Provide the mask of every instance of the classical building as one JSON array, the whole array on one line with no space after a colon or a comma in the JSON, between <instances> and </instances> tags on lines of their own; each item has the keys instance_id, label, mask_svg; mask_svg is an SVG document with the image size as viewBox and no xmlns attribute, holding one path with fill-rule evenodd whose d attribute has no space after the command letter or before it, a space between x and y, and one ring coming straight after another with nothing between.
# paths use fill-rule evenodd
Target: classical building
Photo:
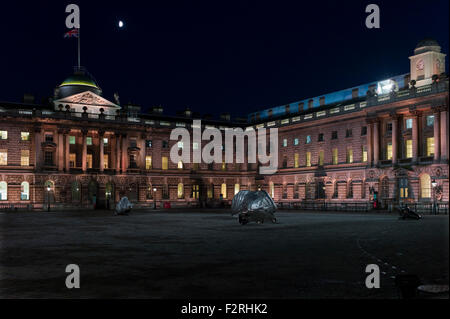
<instances>
[{"instance_id":1,"label":"classical building","mask_svg":"<svg viewBox=\"0 0 450 319\"><path fill-rule=\"evenodd\" d=\"M223 201L230 201L237 191L247 189L265 189L279 203L307 202L368 203L376 196L382 205L401 202L428 203L434 200L445 203L449 201L448 167L448 78L445 72L445 55L436 41L427 39L419 43L410 59L411 68L409 73L383 80L249 114L247 119L231 119L226 113L218 120L196 114L187 109L176 116L165 116L162 107L154 107L146 114L136 105L121 105L116 95L113 103L104 98L98 84L86 70L78 69L55 89L54 97L47 103L36 104L31 97L25 97L23 103L0 102L0 208L32 208L36 209L90 207L112 208L121 196L126 196L139 207L150 207L168 202L173 206L215 205ZM220 163L172 163L169 152L174 144L180 149L187 146L169 138L172 130L178 126L192 130L193 119L201 119L203 128L214 127L224 130L237 127L257 131L261 128L278 128L278 171L271 175L260 175L257 163Z\"/></svg>"}]
</instances>

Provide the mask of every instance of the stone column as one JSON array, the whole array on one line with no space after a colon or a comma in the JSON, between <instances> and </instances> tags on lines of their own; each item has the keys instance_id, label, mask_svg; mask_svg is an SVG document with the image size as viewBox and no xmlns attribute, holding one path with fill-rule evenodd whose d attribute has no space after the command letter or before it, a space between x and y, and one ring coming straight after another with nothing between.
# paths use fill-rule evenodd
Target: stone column
<instances>
[{"instance_id":1,"label":"stone column","mask_svg":"<svg viewBox=\"0 0 450 319\"><path fill-rule=\"evenodd\" d=\"M420 114L420 112L416 111L412 111L414 112L411 112L414 117L413 116L412 131L412 144L413 152L412 150L413 156L413 160L412 158L413 163L414 163L418 162L419 150L419 143L420 145L419 136L419 130L418 125Z\"/></svg>"},{"instance_id":2,"label":"stone column","mask_svg":"<svg viewBox=\"0 0 450 319\"><path fill-rule=\"evenodd\" d=\"M35 147L35 170L40 170L42 166L42 144L41 146L42 140L42 135L41 128L40 126L36 126L34 129Z\"/></svg>"},{"instance_id":3,"label":"stone column","mask_svg":"<svg viewBox=\"0 0 450 319\"><path fill-rule=\"evenodd\" d=\"M69 172L70 170L70 130L66 130L64 133L65 139L65 158L64 156L65 162L65 166L66 172Z\"/></svg>"},{"instance_id":4,"label":"stone column","mask_svg":"<svg viewBox=\"0 0 450 319\"><path fill-rule=\"evenodd\" d=\"M87 135L88 131L87 129L83 129L82 132L82 171L85 172L87 171Z\"/></svg>"},{"instance_id":5,"label":"stone column","mask_svg":"<svg viewBox=\"0 0 450 319\"><path fill-rule=\"evenodd\" d=\"M368 123L367 132L367 154L368 154L367 158L367 162L369 166L372 166L373 158L373 133L372 135L373 123L371 122Z\"/></svg>"},{"instance_id":6,"label":"stone column","mask_svg":"<svg viewBox=\"0 0 450 319\"><path fill-rule=\"evenodd\" d=\"M102 172L104 171L104 139L103 141L105 131L98 131L99 139L99 171Z\"/></svg>"},{"instance_id":7,"label":"stone column","mask_svg":"<svg viewBox=\"0 0 450 319\"><path fill-rule=\"evenodd\" d=\"M146 134L142 134L141 137L140 146L139 144L140 150L140 164L139 166L141 170L145 170L146 162L145 163L146 153Z\"/></svg>"},{"instance_id":8,"label":"stone column","mask_svg":"<svg viewBox=\"0 0 450 319\"><path fill-rule=\"evenodd\" d=\"M392 163L395 164L397 163L398 157L398 115L394 114L392 116L392 137L391 135L392 141Z\"/></svg>"},{"instance_id":9,"label":"stone column","mask_svg":"<svg viewBox=\"0 0 450 319\"><path fill-rule=\"evenodd\" d=\"M127 167L128 145L127 135L123 133L122 138L122 171L124 174L127 170Z\"/></svg>"},{"instance_id":10,"label":"stone column","mask_svg":"<svg viewBox=\"0 0 450 319\"><path fill-rule=\"evenodd\" d=\"M64 129L60 129L62 128L58 129L58 144L57 148L58 160L58 171L61 172L64 170Z\"/></svg>"},{"instance_id":11,"label":"stone column","mask_svg":"<svg viewBox=\"0 0 450 319\"><path fill-rule=\"evenodd\" d=\"M121 145L121 136L119 132L115 133L115 137L116 143L115 147L116 149L116 173L120 173L121 161L120 155Z\"/></svg>"},{"instance_id":12,"label":"stone column","mask_svg":"<svg viewBox=\"0 0 450 319\"><path fill-rule=\"evenodd\" d=\"M373 142L374 158L374 164L375 166L379 164L379 156L380 152L379 143L379 122L378 120L374 122Z\"/></svg>"},{"instance_id":13,"label":"stone column","mask_svg":"<svg viewBox=\"0 0 450 319\"><path fill-rule=\"evenodd\" d=\"M448 123L447 125L448 117L448 110L443 108L442 107L440 118L440 123L441 133L440 131L441 136L440 140L441 146L441 160L445 161L448 160L448 148L449 146L448 141L449 137L448 130Z\"/></svg>"},{"instance_id":14,"label":"stone column","mask_svg":"<svg viewBox=\"0 0 450 319\"><path fill-rule=\"evenodd\" d=\"M440 158L440 133L441 135L440 128L440 110L441 109L437 108L434 111L434 162L438 162Z\"/></svg>"}]
</instances>

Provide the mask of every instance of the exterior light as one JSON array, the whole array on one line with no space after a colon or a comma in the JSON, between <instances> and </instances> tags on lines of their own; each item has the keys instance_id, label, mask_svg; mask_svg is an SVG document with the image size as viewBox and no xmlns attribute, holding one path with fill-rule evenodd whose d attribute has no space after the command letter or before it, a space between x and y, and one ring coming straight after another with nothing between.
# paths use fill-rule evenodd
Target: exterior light
<instances>
[{"instance_id":1,"label":"exterior light","mask_svg":"<svg viewBox=\"0 0 450 319\"><path fill-rule=\"evenodd\" d=\"M47 186L47 190L49 193L50 189L50 186Z\"/></svg>"},{"instance_id":2,"label":"exterior light","mask_svg":"<svg viewBox=\"0 0 450 319\"><path fill-rule=\"evenodd\" d=\"M437 185L437 183L435 179L433 179L431 183L431 184L434 189Z\"/></svg>"},{"instance_id":3,"label":"exterior light","mask_svg":"<svg viewBox=\"0 0 450 319\"><path fill-rule=\"evenodd\" d=\"M156 192L158 190L155 188L153 188L153 191Z\"/></svg>"}]
</instances>

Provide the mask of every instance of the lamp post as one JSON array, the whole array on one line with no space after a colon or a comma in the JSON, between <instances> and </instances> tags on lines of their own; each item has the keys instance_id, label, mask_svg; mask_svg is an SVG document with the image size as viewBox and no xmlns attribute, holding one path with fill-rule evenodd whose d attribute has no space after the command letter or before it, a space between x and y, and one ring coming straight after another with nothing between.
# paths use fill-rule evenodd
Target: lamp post
<instances>
[{"instance_id":1,"label":"lamp post","mask_svg":"<svg viewBox=\"0 0 450 319\"><path fill-rule=\"evenodd\" d=\"M431 183L433 190L433 208L432 210L433 214L436 214L436 191L437 183L435 179L433 179Z\"/></svg>"},{"instance_id":2,"label":"lamp post","mask_svg":"<svg viewBox=\"0 0 450 319\"><path fill-rule=\"evenodd\" d=\"M50 191L51 189L49 185L47 187L47 200L48 208L48 212L50 212Z\"/></svg>"},{"instance_id":3,"label":"lamp post","mask_svg":"<svg viewBox=\"0 0 450 319\"><path fill-rule=\"evenodd\" d=\"M154 188L153 189L153 200L154 204L153 207L154 205L153 209L156 209L156 191L157 191L156 187Z\"/></svg>"}]
</instances>

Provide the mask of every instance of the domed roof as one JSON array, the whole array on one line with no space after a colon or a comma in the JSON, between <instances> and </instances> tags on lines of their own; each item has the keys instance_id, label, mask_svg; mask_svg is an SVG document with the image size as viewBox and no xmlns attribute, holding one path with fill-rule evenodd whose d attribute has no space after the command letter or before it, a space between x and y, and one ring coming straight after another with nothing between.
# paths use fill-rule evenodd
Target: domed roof
<instances>
[{"instance_id":1,"label":"domed roof","mask_svg":"<svg viewBox=\"0 0 450 319\"><path fill-rule=\"evenodd\" d=\"M76 73L72 75L67 78L61 83L59 87L68 86L70 85L87 86L93 87L99 89L99 87L95 80L84 72L76 72Z\"/></svg>"},{"instance_id":2,"label":"domed roof","mask_svg":"<svg viewBox=\"0 0 450 319\"><path fill-rule=\"evenodd\" d=\"M439 46L438 42L435 40L431 38L426 38L422 40L417 44L416 49L419 48L427 46Z\"/></svg>"},{"instance_id":3,"label":"domed roof","mask_svg":"<svg viewBox=\"0 0 450 319\"><path fill-rule=\"evenodd\" d=\"M63 81L56 89L55 94L56 100L87 91L91 91L98 95L102 95L102 91L95 80L86 70L82 69L77 69L74 73Z\"/></svg>"}]
</instances>

